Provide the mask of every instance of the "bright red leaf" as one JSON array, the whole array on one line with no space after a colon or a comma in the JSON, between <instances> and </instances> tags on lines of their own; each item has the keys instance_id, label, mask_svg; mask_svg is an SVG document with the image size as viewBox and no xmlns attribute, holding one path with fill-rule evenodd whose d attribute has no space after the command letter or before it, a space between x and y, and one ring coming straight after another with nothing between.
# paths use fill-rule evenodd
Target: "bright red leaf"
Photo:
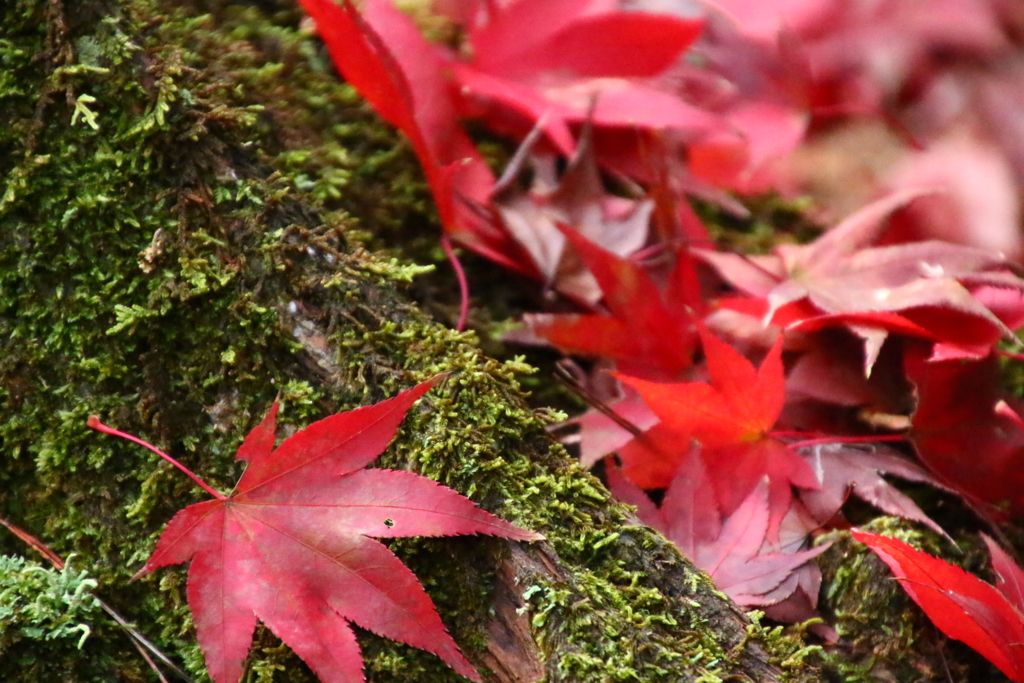
<instances>
[{"instance_id":1,"label":"bright red leaf","mask_svg":"<svg viewBox=\"0 0 1024 683\"><path fill-rule=\"evenodd\" d=\"M658 422L644 431L639 439L628 434L629 438L625 443L602 454L606 455L614 450L622 464L623 473L633 482L645 489L658 489L667 487L675 474L680 463L691 447L691 443L685 439L680 439L679 433ZM642 428L643 423L633 423ZM617 411L620 407L616 405L612 408Z\"/></svg>"},{"instance_id":2,"label":"bright red leaf","mask_svg":"<svg viewBox=\"0 0 1024 683\"><path fill-rule=\"evenodd\" d=\"M903 588L943 633L970 646L984 656L1015 682L1024 682L1024 614L1017 610L1002 592L960 568L920 551L896 539L855 530L852 536L870 547L891 569ZM1009 564L1018 578L1021 571L1000 552L1000 560L992 555L1001 577Z\"/></svg>"},{"instance_id":3,"label":"bright red leaf","mask_svg":"<svg viewBox=\"0 0 1024 683\"><path fill-rule=\"evenodd\" d=\"M677 432L665 428L636 391L620 382L603 370L599 370L588 377L576 378L589 400L603 405L599 408L595 405L583 414L569 420L564 424L578 427L578 433L562 437L562 443L579 444L580 463L588 468L612 453L617 454L624 475L640 487L646 489L665 489L672 480L681 459L691 446L690 442L679 440Z\"/></svg>"},{"instance_id":4,"label":"bright red leaf","mask_svg":"<svg viewBox=\"0 0 1024 683\"><path fill-rule=\"evenodd\" d=\"M566 352L612 359L623 372L663 378L676 378L691 365L696 336L693 319L688 308L699 304L691 281L695 276L688 252L681 250L665 289L660 288L639 263L616 255L590 242L573 230L563 227L563 234L594 276L604 296L603 300L610 314L530 314L523 317L533 336L512 335L516 341L535 341L538 337Z\"/></svg>"},{"instance_id":5,"label":"bright red leaf","mask_svg":"<svg viewBox=\"0 0 1024 683\"><path fill-rule=\"evenodd\" d=\"M582 77L628 78L655 76L671 66L700 34L703 22L681 19L672 15L641 12L608 12L575 16L554 31L528 31L540 34L541 40L522 40L523 32L516 32L517 39L499 50L497 44L487 40L488 28L515 20L500 9L493 14L489 25L471 35L475 47L474 62L478 68L506 77L529 77L545 72ZM532 5L531 9L550 8L550 0L520 0L517 5L522 8ZM547 25L548 20L546 16L540 19Z\"/></svg>"},{"instance_id":6,"label":"bright red leaf","mask_svg":"<svg viewBox=\"0 0 1024 683\"><path fill-rule=\"evenodd\" d=\"M676 442L686 444L693 438L700 443L723 514L731 514L767 474L770 479L770 507L773 530L789 508L792 486L816 489L818 484L813 472L804 460L784 444L768 436L782 410L785 393L785 380L781 358L782 340L780 336L758 370L737 351L701 326L699 330L711 379L710 383L661 384L623 375L618 376L623 382L637 390L659 418L663 427L676 433Z\"/></svg>"},{"instance_id":7,"label":"bright red leaf","mask_svg":"<svg viewBox=\"0 0 1024 683\"><path fill-rule=\"evenodd\" d=\"M410 406L436 383L437 377L384 402L326 418L292 435L274 449L277 404L246 438L236 457L249 463L232 495L192 505L179 512L170 522L140 576L162 566L189 562L188 598L210 675L217 683L233 683L241 677L257 618L292 648L324 682L350 683L364 680L359 647L349 621L378 634L435 653L458 673L477 682L480 678L448 634L431 601L416 578L387 547L371 538L484 534L525 541L541 539L540 535L518 528L482 510L460 494L412 472L364 468L389 444ZM96 422L92 426L118 434Z\"/></svg>"},{"instance_id":8,"label":"bright red leaf","mask_svg":"<svg viewBox=\"0 0 1024 683\"><path fill-rule=\"evenodd\" d=\"M618 10L616 3L585 0L520 0L506 4L492 3L469 28L471 62L458 64L454 70L467 115L483 117L493 129L522 138L539 122L551 144L567 157L573 151L569 128L589 118L597 126L625 130L669 127L702 130L722 128L718 118L685 102L674 93L651 86L649 80L674 64L699 35L704 22L670 15Z\"/></svg>"},{"instance_id":9,"label":"bright red leaf","mask_svg":"<svg viewBox=\"0 0 1024 683\"><path fill-rule=\"evenodd\" d=\"M509 268L529 272L529 261L524 260L506 234L492 224L489 216L475 208L487 203L495 182L494 176L459 122L454 86L445 75L451 66L451 56L425 40L411 20L386 0L367 0L362 15L346 0L339 6L331 0L301 0L301 4L314 20L338 70L384 119L401 130L409 140L423 168L435 200L444 229L468 247Z\"/></svg>"}]
</instances>

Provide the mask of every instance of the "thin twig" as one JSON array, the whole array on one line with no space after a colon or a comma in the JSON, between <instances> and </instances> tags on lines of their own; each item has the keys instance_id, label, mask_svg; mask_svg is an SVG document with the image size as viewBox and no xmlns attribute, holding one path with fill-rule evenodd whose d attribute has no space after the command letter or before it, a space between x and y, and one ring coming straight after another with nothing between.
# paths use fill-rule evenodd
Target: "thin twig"
<instances>
[{"instance_id":1,"label":"thin twig","mask_svg":"<svg viewBox=\"0 0 1024 683\"><path fill-rule=\"evenodd\" d=\"M638 427L618 414L604 402L599 399L579 382L564 366L558 364L555 379L582 398L585 402L613 421L620 427L629 432L636 438L641 439L646 438L642 430Z\"/></svg>"},{"instance_id":2,"label":"thin twig","mask_svg":"<svg viewBox=\"0 0 1024 683\"><path fill-rule=\"evenodd\" d=\"M500 195L511 187L515 182L527 158L544 132L544 127L551 111L545 111L538 120L519 146L491 191L491 197Z\"/></svg>"},{"instance_id":3,"label":"thin twig","mask_svg":"<svg viewBox=\"0 0 1024 683\"><path fill-rule=\"evenodd\" d=\"M169 683L169 682L153 661L149 655L136 640L132 639L131 641L133 645L139 653L140 655L147 663L157 676L161 683Z\"/></svg>"},{"instance_id":4,"label":"thin twig","mask_svg":"<svg viewBox=\"0 0 1024 683\"><path fill-rule=\"evenodd\" d=\"M150 641L133 627L122 617L101 599L97 598L97 601L104 610L121 628L125 630L132 639L134 645L162 680L165 680L159 670L145 652L146 649L155 656L186 682L195 683L191 678Z\"/></svg>"},{"instance_id":5,"label":"thin twig","mask_svg":"<svg viewBox=\"0 0 1024 683\"><path fill-rule=\"evenodd\" d=\"M788 444L790 448L797 449L804 448L816 445L833 444L883 443L888 442L901 442L906 441L906 435L898 434L890 435L860 436L829 436L801 441L793 442Z\"/></svg>"}]
</instances>

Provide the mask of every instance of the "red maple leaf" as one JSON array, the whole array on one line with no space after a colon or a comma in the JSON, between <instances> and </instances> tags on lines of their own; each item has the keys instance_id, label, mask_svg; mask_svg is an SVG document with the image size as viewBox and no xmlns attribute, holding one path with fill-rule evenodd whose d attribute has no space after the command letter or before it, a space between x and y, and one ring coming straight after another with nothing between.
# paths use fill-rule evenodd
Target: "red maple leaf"
<instances>
[{"instance_id":1,"label":"red maple leaf","mask_svg":"<svg viewBox=\"0 0 1024 683\"><path fill-rule=\"evenodd\" d=\"M531 257L545 284L574 299L593 304L601 298L601 290L593 275L567 242L559 224L569 225L590 241L625 258L646 244L654 202L649 199L632 200L607 194L596 163L590 126L585 126L575 151L560 175L556 173L556 159L548 155L530 155L536 137L531 134L516 153L496 187L492 202L506 230ZM519 175L528 159L532 169L532 184L529 192L524 192L513 182Z\"/></svg>"},{"instance_id":2,"label":"red maple leaf","mask_svg":"<svg viewBox=\"0 0 1024 683\"><path fill-rule=\"evenodd\" d=\"M767 474L770 480L770 507L773 530L789 508L792 486L816 489L818 484L813 472L806 462L786 445L768 435L782 411L785 394L785 378L781 359L782 341L780 336L758 369L737 351L700 325L699 329L711 381L674 384L663 384L618 374L620 380L637 390L659 418L664 428L675 432L677 443L688 444L691 439L699 441L723 515L731 514Z\"/></svg>"},{"instance_id":3,"label":"red maple leaf","mask_svg":"<svg viewBox=\"0 0 1024 683\"><path fill-rule=\"evenodd\" d=\"M595 278L603 294L608 313L568 314L528 314L523 318L533 336L513 333L509 339L526 342L542 339L566 352L615 360L621 371L660 378L675 378L691 366L696 337L690 307L700 305L692 262L685 248L679 251L675 266L663 290L639 263L616 255L592 243L573 230L563 227L562 232Z\"/></svg>"},{"instance_id":4,"label":"red maple leaf","mask_svg":"<svg viewBox=\"0 0 1024 683\"><path fill-rule=\"evenodd\" d=\"M990 539L986 539L993 556L993 563L1001 579L995 588L960 568L916 549L897 539L854 530L854 538L870 547L889 567L900 581L900 585L943 633L968 645L984 656L1010 678L1019 683L1024 682L1024 615L1021 611L1020 587L1024 574Z\"/></svg>"},{"instance_id":5,"label":"red maple leaf","mask_svg":"<svg viewBox=\"0 0 1024 683\"><path fill-rule=\"evenodd\" d=\"M369 103L380 116L399 129L409 140L423 168L435 200L442 225L447 232L466 246L507 267L534 275L532 264L503 230L494 225L487 213L476 208L487 203L495 182L493 174L459 122L454 86L446 77L452 58L444 49L426 42L412 21L386 0L368 0L361 15L348 0L339 5L330 0L301 0L301 4L314 20L336 66L343 76Z\"/></svg>"},{"instance_id":6,"label":"red maple leaf","mask_svg":"<svg viewBox=\"0 0 1024 683\"><path fill-rule=\"evenodd\" d=\"M549 142L565 156L571 155L573 145L569 127L590 118L598 128L611 128L622 137L634 130L658 130L666 127L703 130L722 128L718 118L687 103L666 88L652 87L651 80L673 65L699 36L704 22L665 14L618 10L616 2L589 2L577 0L520 0L508 3L489 3L486 11L476 13L477 20L468 27L470 62L456 62L453 72L460 87L465 113L484 118L492 129L522 138L537 124L542 128Z\"/></svg>"},{"instance_id":7,"label":"red maple leaf","mask_svg":"<svg viewBox=\"0 0 1024 683\"><path fill-rule=\"evenodd\" d=\"M1001 547L985 534L981 534L990 552L994 569L996 573L996 587L1003 595L1020 613L1024 614L1024 573L1021 569L1006 553Z\"/></svg>"},{"instance_id":8,"label":"red maple leaf","mask_svg":"<svg viewBox=\"0 0 1024 683\"><path fill-rule=\"evenodd\" d=\"M911 418L912 428L908 435L922 462L947 483L975 500L990 503L1014 515L1024 514L1024 431L1019 418L998 409L1001 401L1016 405L1018 401L1003 395L999 361L994 355L978 361L928 361L921 348L908 348L904 358L905 372L915 388L917 406Z\"/></svg>"},{"instance_id":9,"label":"red maple leaf","mask_svg":"<svg viewBox=\"0 0 1024 683\"><path fill-rule=\"evenodd\" d=\"M899 452L880 444L854 444L832 443L820 444L800 450L813 469L821 487L819 490L801 490L800 499L811 515L820 523L826 522L841 509L848 496L852 494L888 514L919 522L941 534L947 534L909 498L885 480L880 474L886 474L948 490L945 486L930 475L918 464L902 456Z\"/></svg>"},{"instance_id":10,"label":"red maple leaf","mask_svg":"<svg viewBox=\"0 0 1024 683\"><path fill-rule=\"evenodd\" d=\"M410 406L440 379L434 378L389 400L321 420L292 435L274 449L277 403L245 440L235 457L249 464L231 496L225 496L201 484L217 498L189 506L173 517L139 576L166 565L189 562L188 596L199 640L211 677L219 683L239 681L258 618L301 657L323 681L344 682L364 681L359 647L349 621L383 636L435 653L461 675L479 682L479 675L459 651L415 575L377 538L486 534L524 541L541 539L540 535L516 527L480 509L456 492L411 472L364 468L389 444ZM90 425L108 433L126 436L90 418Z\"/></svg>"}]
</instances>

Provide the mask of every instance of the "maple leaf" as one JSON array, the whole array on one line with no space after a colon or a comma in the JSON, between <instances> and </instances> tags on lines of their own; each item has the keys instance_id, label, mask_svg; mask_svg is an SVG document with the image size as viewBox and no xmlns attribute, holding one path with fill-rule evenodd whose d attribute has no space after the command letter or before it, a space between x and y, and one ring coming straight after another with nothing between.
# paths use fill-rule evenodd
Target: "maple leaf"
<instances>
[{"instance_id":1,"label":"maple leaf","mask_svg":"<svg viewBox=\"0 0 1024 683\"><path fill-rule=\"evenodd\" d=\"M583 414L569 419L560 426L576 426L579 432L564 436L560 439L562 443L579 445L579 463L588 469L613 452L618 456L623 473L633 482L645 489L666 488L672 480L681 459L692 445L687 441L680 442L677 433L662 426L658 419L636 391L620 382L602 368L588 376L577 368L572 383L592 406ZM575 364L562 362L562 368L569 368Z\"/></svg>"},{"instance_id":2,"label":"maple leaf","mask_svg":"<svg viewBox=\"0 0 1024 683\"><path fill-rule=\"evenodd\" d=\"M698 329L704 350L711 381L674 384L663 384L618 374L621 381L637 390L660 420L664 428L675 432L677 442L688 443L692 439L699 442L717 495L718 504L724 514L732 514L767 474L770 480L770 506L773 530L788 510L792 486L815 489L819 486L813 472L804 460L784 444L767 435L782 411L785 395L785 378L781 359L782 339L780 335L758 370L736 350L699 325Z\"/></svg>"},{"instance_id":3,"label":"maple leaf","mask_svg":"<svg viewBox=\"0 0 1024 683\"><path fill-rule=\"evenodd\" d=\"M982 532L981 536L989 550L996 575L996 587L1018 612L1024 615L1024 573L1021 569L994 540Z\"/></svg>"},{"instance_id":4,"label":"maple leaf","mask_svg":"<svg viewBox=\"0 0 1024 683\"><path fill-rule=\"evenodd\" d=\"M638 394L627 386L623 385L603 371L597 371L587 382L587 394L613 412L619 421L597 408L592 408L583 414L568 420L566 424L579 425L579 434L570 441L580 445L580 464L589 468L605 456L624 447L635 438L636 429L644 433L658 424L658 419ZM635 428L632 432L625 428L622 420ZM674 467L666 479L663 488L674 472ZM595 393L595 389L605 389L603 393ZM646 488L659 488L642 484Z\"/></svg>"},{"instance_id":5,"label":"maple leaf","mask_svg":"<svg viewBox=\"0 0 1024 683\"><path fill-rule=\"evenodd\" d=\"M809 245L780 245L771 256L752 257L701 250L693 252L717 270L724 279L744 292L767 301L766 321L770 321L787 305L807 302L812 308L799 319L844 325L865 339L865 369L869 372L889 331L928 338L937 341L936 356L983 356L1002 336L1013 336L1006 324L971 293L973 287L988 286L1024 291L1024 281L1011 273L1012 265L1004 255L996 252L935 241L877 247L866 247L879 237L889 214L927 192L917 190L894 193L865 207ZM797 329L817 329L804 324Z\"/></svg>"},{"instance_id":6,"label":"maple leaf","mask_svg":"<svg viewBox=\"0 0 1024 683\"><path fill-rule=\"evenodd\" d=\"M787 389L790 404L808 400L831 406L862 407L870 411L896 414L907 408L909 388L902 371L902 359L896 349L879 357L870 376L865 376L862 354L862 341L847 330L839 329L825 329L818 333L801 335L803 342L810 347L800 354L789 369L787 376ZM817 430L829 432L837 430L827 427Z\"/></svg>"},{"instance_id":7,"label":"maple leaf","mask_svg":"<svg viewBox=\"0 0 1024 683\"><path fill-rule=\"evenodd\" d=\"M522 0L489 6L469 28L469 49L473 61L456 63L453 72L463 98L464 111L471 116L484 117L492 129L522 138L538 123L554 147L567 157L572 151L569 124L582 124L588 117L597 127L621 129L620 133L636 129L659 129L665 127L704 130L722 127L717 118L685 102L675 94L652 86L647 81L672 66L700 34L703 22L664 14L618 10L617 3L574 0Z\"/></svg>"},{"instance_id":8,"label":"maple leaf","mask_svg":"<svg viewBox=\"0 0 1024 683\"><path fill-rule=\"evenodd\" d=\"M810 94L813 72L799 35L790 30L780 30L781 9L791 21L793 7L782 8L753 2L735 14L728 0L721 2L700 2L707 15L705 32L691 51L693 58L674 70L672 76L686 84L684 91L693 91L695 82L709 92L700 99L727 123L727 129L702 136L688 145L687 164L695 175L720 187L725 187L746 194L776 191L788 197L798 194L782 162L804 139L811 119Z\"/></svg>"},{"instance_id":9,"label":"maple leaf","mask_svg":"<svg viewBox=\"0 0 1024 683\"><path fill-rule=\"evenodd\" d=\"M1018 418L997 409L1001 401L1015 406L1018 402L1002 393L999 360L993 356L977 361L928 361L920 348L908 348L904 355L905 372L915 388L917 404L911 419L912 428L907 435L922 462L946 483L977 501L984 501L1015 515L1024 514L1024 430Z\"/></svg>"},{"instance_id":10,"label":"maple leaf","mask_svg":"<svg viewBox=\"0 0 1024 683\"><path fill-rule=\"evenodd\" d=\"M946 486L927 473L922 467L900 455L897 451L878 444L862 445L836 443L817 445L803 449L798 449L812 467L820 486L819 490L800 490L800 500L818 522L826 522L841 509L848 495L852 494L888 514L922 523L942 535L949 536L909 498L881 477L882 473L948 490Z\"/></svg>"},{"instance_id":11,"label":"maple leaf","mask_svg":"<svg viewBox=\"0 0 1024 683\"><path fill-rule=\"evenodd\" d=\"M666 536L698 567L707 572L719 588L740 605L761 606L778 604L795 592L798 582L793 573L826 549L828 545L808 550L799 550L806 538L805 533L796 545L789 545L786 552L771 552L773 545L765 539L769 530L768 480L764 477L732 513L724 518L720 514L703 460L695 450L683 460L659 508L614 466L608 468L609 489L622 501L636 506L640 519Z\"/></svg>"},{"instance_id":12,"label":"maple leaf","mask_svg":"<svg viewBox=\"0 0 1024 683\"><path fill-rule=\"evenodd\" d=\"M996 588L960 568L916 549L894 538L853 530L853 537L871 548L900 581L900 585L943 633L972 647L1017 683L1024 683L1024 653L1020 650L1024 639L1024 615L1021 611L1020 582L1024 577L1018 567L986 537L1000 581Z\"/></svg>"},{"instance_id":13,"label":"maple leaf","mask_svg":"<svg viewBox=\"0 0 1024 683\"><path fill-rule=\"evenodd\" d=\"M604 302L610 314L528 314L523 317L530 334L514 333L507 337L515 342L536 343L542 338L564 352L613 359L624 372L659 377L676 377L691 366L695 339L693 319L688 309L691 304L699 304L693 267L687 250L681 248L674 268L663 292L639 263L618 256L590 242L573 230L564 227L562 232L596 279L604 295Z\"/></svg>"},{"instance_id":14,"label":"maple leaf","mask_svg":"<svg viewBox=\"0 0 1024 683\"><path fill-rule=\"evenodd\" d=\"M364 468L390 443L410 406L444 376L439 376L384 402L328 417L293 434L274 449L277 402L246 438L235 457L249 464L232 494L186 507L171 520L139 577L163 566L190 562L187 595L210 676L219 683L233 683L240 679L257 618L292 648L324 682L363 682L361 653L349 621L378 634L435 653L458 673L476 682L481 679L448 634L431 601L416 578L387 547L372 538L484 534L519 540L538 540L542 536L518 528L482 510L457 492L411 472ZM126 436L91 419L89 425L108 433Z\"/></svg>"},{"instance_id":15,"label":"maple leaf","mask_svg":"<svg viewBox=\"0 0 1024 683\"><path fill-rule=\"evenodd\" d=\"M348 0L339 5L330 0L301 0L302 6L314 20L336 66L344 77L369 103L380 116L400 130L409 140L422 166L436 203L441 222L445 230L464 245L511 269L532 274L529 260L524 258L515 244L478 206L486 205L496 180L459 121L455 91L446 76L452 57L442 49L427 42L410 19L386 0L367 0L361 15Z\"/></svg>"},{"instance_id":16,"label":"maple leaf","mask_svg":"<svg viewBox=\"0 0 1024 683\"><path fill-rule=\"evenodd\" d=\"M530 157L533 181L529 192L517 191L512 183L530 152L534 136L530 135L517 152L498 184L492 202L506 229L531 257L546 284L572 298L593 304L601 298L601 290L594 277L573 249L569 248L559 224L569 225L584 237L607 250L624 257L637 251L645 244L654 203L650 199L633 200L607 195L595 159L590 125L584 127L580 140L563 173L556 180L556 160L548 155Z\"/></svg>"}]
</instances>

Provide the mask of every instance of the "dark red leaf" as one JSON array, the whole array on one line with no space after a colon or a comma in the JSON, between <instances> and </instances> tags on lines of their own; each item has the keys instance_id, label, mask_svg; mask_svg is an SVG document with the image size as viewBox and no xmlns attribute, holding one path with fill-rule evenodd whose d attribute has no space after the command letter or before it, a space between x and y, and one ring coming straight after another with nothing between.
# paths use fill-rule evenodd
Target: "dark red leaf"
<instances>
[{"instance_id":1,"label":"dark red leaf","mask_svg":"<svg viewBox=\"0 0 1024 683\"><path fill-rule=\"evenodd\" d=\"M1015 419L996 409L1000 401L1017 404L1002 393L998 358L990 357L977 361L928 361L925 349L909 348L905 355L904 364L907 376L916 389L917 405L911 419L912 428L908 435L922 462L944 482L978 501L984 501L1016 516L1024 512L1024 431Z\"/></svg>"},{"instance_id":2,"label":"dark red leaf","mask_svg":"<svg viewBox=\"0 0 1024 683\"><path fill-rule=\"evenodd\" d=\"M919 522L941 534L947 534L909 498L882 478L881 474L887 474L941 488L946 488L919 465L881 444L860 445L836 443L815 445L800 451L814 471L820 485L820 490L802 490L799 495L802 502L819 522L826 522L842 507L849 495L853 495L890 515Z\"/></svg>"},{"instance_id":3,"label":"dark red leaf","mask_svg":"<svg viewBox=\"0 0 1024 683\"><path fill-rule=\"evenodd\" d=\"M521 174L523 161L532 145L529 141L522 146L505 172L492 201L506 229L530 256L548 286L575 300L595 305L603 294L594 276L569 242L561 225L569 226L587 240L619 256L627 257L642 248L647 241L653 202L646 199L632 200L607 194L595 160L590 128L586 127L564 171L557 175L555 158L530 156L533 182L529 192L524 192L507 180Z\"/></svg>"},{"instance_id":4,"label":"dark red leaf","mask_svg":"<svg viewBox=\"0 0 1024 683\"><path fill-rule=\"evenodd\" d=\"M528 269L514 244L472 205L485 205L494 186L494 176L460 124L454 87L446 75L453 60L442 49L427 42L413 23L387 0L367 0L362 16L348 0L339 5L330 0L301 0L301 4L314 20L337 68L382 117L403 132L410 141L427 177L444 229L467 246L514 270Z\"/></svg>"},{"instance_id":5,"label":"dark red leaf","mask_svg":"<svg viewBox=\"0 0 1024 683\"><path fill-rule=\"evenodd\" d=\"M1004 550L987 535L981 534L990 552L994 569L996 573L996 587L1017 610L1024 615L1024 573L1018 565L1008 556Z\"/></svg>"}]
</instances>

